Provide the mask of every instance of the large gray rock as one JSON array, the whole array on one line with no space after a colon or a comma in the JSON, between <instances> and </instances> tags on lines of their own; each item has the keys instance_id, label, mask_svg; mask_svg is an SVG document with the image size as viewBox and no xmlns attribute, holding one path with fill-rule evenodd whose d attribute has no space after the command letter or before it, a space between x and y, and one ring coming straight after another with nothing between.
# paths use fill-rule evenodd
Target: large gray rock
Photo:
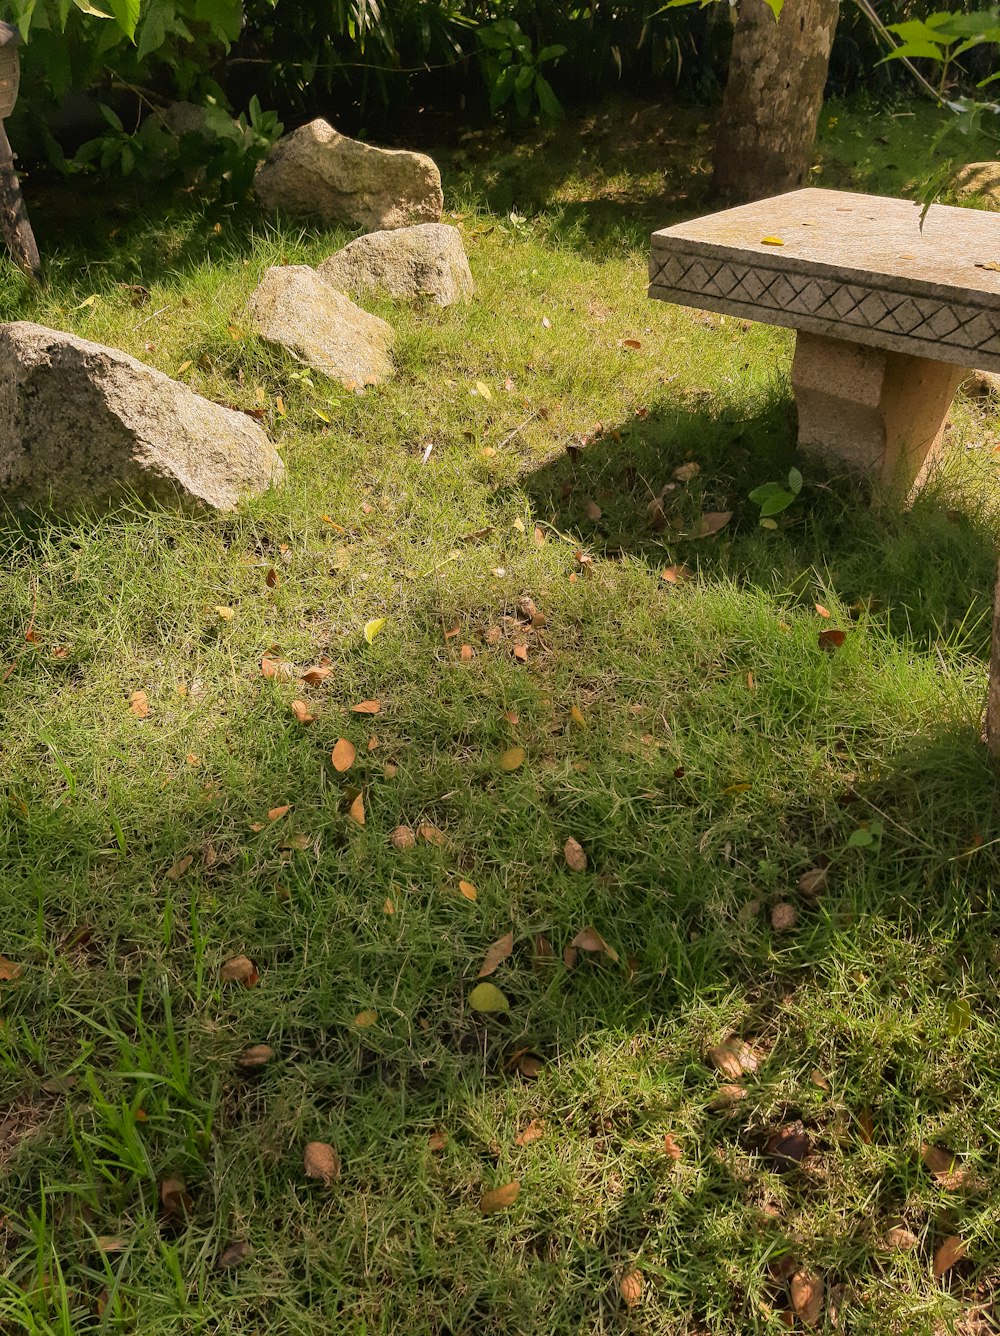
<instances>
[{"instance_id":1,"label":"large gray rock","mask_svg":"<svg viewBox=\"0 0 1000 1336\"><path fill-rule=\"evenodd\" d=\"M431 158L413 151L380 149L342 135L320 118L279 139L255 174L254 191L263 206L291 214L316 217L326 225L344 224L369 230L399 227L440 220L443 204L440 173Z\"/></svg>"},{"instance_id":2,"label":"large gray rock","mask_svg":"<svg viewBox=\"0 0 1000 1336\"><path fill-rule=\"evenodd\" d=\"M474 285L459 229L435 222L398 229L375 232L358 238L325 260L317 269L321 277L336 288L357 293L373 289L388 292L392 297L407 299L425 296L442 306L469 300L474 292Z\"/></svg>"},{"instance_id":3,"label":"large gray rock","mask_svg":"<svg viewBox=\"0 0 1000 1336\"><path fill-rule=\"evenodd\" d=\"M259 493L284 476L284 467L266 433L245 414L216 405L160 372L117 350L26 321L0 325L0 490L19 500L74 509L93 508L136 493L142 499L229 510L245 495Z\"/></svg>"},{"instance_id":4,"label":"large gray rock","mask_svg":"<svg viewBox=\"0 0 1000 1336\"><path fill-rule=\"evenodd\" d=\"M316 271L306 266L283 266L269 269L249 300L250 328L266 341L281 346L314 369L353 389L377 383L394 373L390 351L394 336L391 326L361 309L321 279Z\"/></svg>"},{"instance_id":5,"label":"large gray rock","mask_svg":"<svg viewBox=\"0 0 1000 1336\"><path fill-rule=\"evenodd\" d=\"M973 195L981 196L984 202L993 207L1000 207L1000 160L965 164L950 181L950 187L956 196L963 198Z\"/></svg>"}]
</instances>

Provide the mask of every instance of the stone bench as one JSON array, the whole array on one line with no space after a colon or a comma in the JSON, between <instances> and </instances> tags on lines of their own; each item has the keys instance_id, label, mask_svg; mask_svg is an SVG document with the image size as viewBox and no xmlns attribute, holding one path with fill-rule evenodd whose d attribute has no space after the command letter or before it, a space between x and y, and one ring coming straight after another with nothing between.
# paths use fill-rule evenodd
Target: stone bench
<instances>
[{"instance_id":1,"label":"stone bench","mask_svg":"<svg viewBox=\"0 0 1000 1336\"><path fill-rule=\"evenodd\" d=\"M800 446L907 491L918 484L938 449L954 393L971 368L1000 372L1000 222L994 213L933 205L920 228L921 207L909 201L820 189L804 189L667 228L652 234L649 297L798 330L791 376L798 410Z\"/></svg>"}]
</instances>

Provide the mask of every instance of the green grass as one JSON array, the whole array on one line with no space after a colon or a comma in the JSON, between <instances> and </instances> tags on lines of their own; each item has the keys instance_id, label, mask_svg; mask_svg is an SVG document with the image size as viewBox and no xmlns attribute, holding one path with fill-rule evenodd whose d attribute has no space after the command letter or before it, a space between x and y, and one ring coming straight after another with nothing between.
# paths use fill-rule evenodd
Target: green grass
<instances>
[{"instance_id":1,"label":"green grass","mask_svg":"<svg viewBox=\"0 0 1000 1336\"><path fill-rule=\"evenodd\" d=\"M648 228L701 207L710 134L699 113L620 105L536 139L472 141L447 163L449 205L466 238L479 296L462 311L368 305L396 325L399 376L359 397L306 377L246 337L244 300L268 263L317 260L345 238L275 230L252 216L96 203L81 223L53 195L35 210L55 278L40 296L6 273L1 316L31 318L118 345L224 402L263 406L289 469L288 485L233 516L199 519L137 509L88 520L10 513L0 531L0 893L3 953L22 973L0 986L0 1330L5 1332L302 1333L768 1332L784 1330L792 1270L817 1271L850 1333L996 1330L1000 1088L996 990L1000 795L980 740L990 617L1000 418L987 402L958 402L946 465L908 512L808 463L803 494L774 533L760 529L747 493L794 462L787 333L646 302L644 265ZM858 152L871 117L842 107L820 141L823 180L892 190L899 178ZM734 1111L710 1110L719 1082L705 1051L734 1034L751 1041L762 1062ZM499 1018L475 1014L467 1001L488 945L512 929L515 950L492 977L511 1005ZM799 1117L813 1145L801 1167L779 1173L761 1150L770 1130ZM925 112L886 122L886 153L915 164L932 127ZM317 687L263 677L260 659L272 646L300 669L328 658L332 673ZM330 1188L304 1177L307 1141L335 1144L343 1174ZM962 1184L944 1187L920 1163L925 1140L963 1156ZM618 955L563 964L562 950L591 923ZM398 824L438 826L446 843L396 850L388 838ZM932 1253L952 1233L968 1242L968 1258L935 1281ZM220 983L220 966L242 953L260 970L256 988ZM735 511L718 538L681 538L704 509ZM521 1194L507 1211L481 1216L481 1192L517 1179ZM653 525L648 504L688 461L701 472L665 495L666 525ZM829 860L828 888L812 899L796 890L801 874ZM640 1304L623 1307L617 1283L634 1266L646 1279ZM159 1185L183 1178L190 1214L165 1211ZM536 1080L511 1070L510 1057L528 1046L545 1060ZM340 736L357 744L357 763L338 776L329 753ZM276 1050L265 1069L243 1073L238 1056L260 1042ZM587 850L587 871L571 872L561 851L570 836ZM775 932L769 913L786 901L799 911L792 931ZM917 1237L911 1252L883 1242L897 1219ZM533 630L516 617L527 594L547 618ZM238 1239L253 1249L235 1269L216 1261ZM818 648L825 626L848 631L837 654ZM660 572L683 561L696 578L670 586ZM528 759L508 774L499 757L517 743ZM545 1120L541 1139L515 1144L531 1119ZM317 717L304 727L289 710L299 697ZM151 296L137 308L122 283L143 283ZM534 959L537 933L550 939L555 959ZM367 718L349 707L371 697L383 708ZM360 789L367 823L347 816Z\"/></svg>"}]
</instances>

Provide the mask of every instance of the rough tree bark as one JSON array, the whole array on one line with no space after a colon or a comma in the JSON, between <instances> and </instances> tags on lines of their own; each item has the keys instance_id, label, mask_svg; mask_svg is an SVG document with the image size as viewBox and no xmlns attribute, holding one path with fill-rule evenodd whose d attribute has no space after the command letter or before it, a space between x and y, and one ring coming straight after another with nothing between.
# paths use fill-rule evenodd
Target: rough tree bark
<instances>
[{"instance_id":1,"label":"rough tree bark","mask_svg":"<svg viewBox=\"0 0 1000 1336\"><path fill-rule=\"evenodd\" d=\"M717 135L714 167L716 189L727 202L736 203L759 199L801 187L806 183L812 147L826 82L830 52L839 11L839 0L785 0L778 22L765 0L740 0L726 89Z\"/></svg>"}]
</instances>

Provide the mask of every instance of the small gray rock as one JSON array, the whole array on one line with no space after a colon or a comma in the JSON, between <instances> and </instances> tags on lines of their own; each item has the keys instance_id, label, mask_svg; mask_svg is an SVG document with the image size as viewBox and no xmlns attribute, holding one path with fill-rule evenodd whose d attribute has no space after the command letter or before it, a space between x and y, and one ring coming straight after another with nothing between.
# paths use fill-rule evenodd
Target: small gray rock
<instances>
[{"instance_id":1,"label":"small gray rock","mask_svg":"<svg viewBox=\"0 0 1000 1336\"><path fill-rule=\"evenodd\" d=\"M325 282L309 266L283 266L269 269L249 300L250 328L266 341L281 346L307 365L353 389L377 383L394 373L390 351L394 336L391 326L361 309Z\"/></svg>"},{"instance_id":2,"label":"small gray rock","mask_svg":"<svg viewBox=\"0 0 1000 1336\"><path fill-rule=\"evenodd\" d=\"M356 239L324 261L317 269L321 277L336 288L353 292L380 289L395 298L410 299L425 296L442 306L470 300L475 288L459 229L440 223L426 223L398 229L375 232Z\"/></svg>"},{"instance_id":3,"label":"small gray rock","mask_svg":"<svg viewBox=\"0 0 1000 1336\"><path fill-rule=\"evenodd\" d=\"M81 511L104 506L133 494L145 499L229 511L243 496L259 493L284 478L284 467L266 433L249 416L210 402L174 380L118 350L24 321L0 325L0 490L21 501Z\"/></svg>"},{"instance_id":4,"label":"small gray rock","mask_svg":"<svg viewBox=\"0 0 1000 1336\"><path fill-rule=\"evenodd\" d=\"M328 226L343 224L368 230L403 227L414 223L439 221L444 203L439 170L429 156L404 150L384 150L344 136L320 118L284 136L274 145L255 175L254 190L263 207L298 215L316 217Z\"/></svg>"}]
</instances>

